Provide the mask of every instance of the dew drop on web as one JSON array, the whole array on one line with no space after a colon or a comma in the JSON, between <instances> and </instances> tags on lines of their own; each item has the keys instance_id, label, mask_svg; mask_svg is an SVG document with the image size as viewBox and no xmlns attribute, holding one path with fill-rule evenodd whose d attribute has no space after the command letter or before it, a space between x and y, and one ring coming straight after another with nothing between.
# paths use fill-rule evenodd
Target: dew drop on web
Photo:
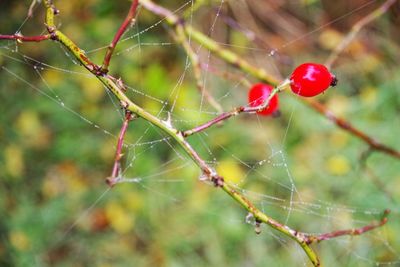
<instances>
[{"instance_id":1,"label":"dew drop on web","mask_svg":"<svg viewBox=\"0 0 400 267\"><path fill-rule=\"evenodd\" d=\"M277 49L273 49L269 52L268 56L273 56L277 53Z\"/></svg>"},{"instance_id":2,"label":"dew drop on web","mask_svg":"<svg viewBox=\"0 0 400 267\"><path fill-rule=\"evenodd\" d=\"M253 214L249 212L246 216L245 218L245 222L248 224L254 224L254 218Z\"/></svg>"}]
</instances>

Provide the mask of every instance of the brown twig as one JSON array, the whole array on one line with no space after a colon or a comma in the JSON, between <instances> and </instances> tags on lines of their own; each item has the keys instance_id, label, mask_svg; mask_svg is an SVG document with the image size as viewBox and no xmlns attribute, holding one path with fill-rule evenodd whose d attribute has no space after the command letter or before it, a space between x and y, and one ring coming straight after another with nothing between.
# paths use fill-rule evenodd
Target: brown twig
<instances>
[{"instance_id":1,"label":"brown twig","mask_svg":"<svg viewBox=\"0 0 400 267\"><path fill-rule=\"evenodd\" d=\"M394 149L379 142L353 126L347 121L344 119L336 116L323 105L316 101L310 99L306 99L305 102L309 104L309 106L322 115L327 118L334 123L339 127L357 137L361 139L365 142L371 147L372 151L379 151L400 159L400 152Z\"/></svg>"},{"instance_id":2,"label":"brown twig","mask_svg":"<svg viewBox=\"0 0 400 267\"><path fill-rule=\"evenodd\" d=\"M310 235L306 237L308 245L315 242L319 242L342 236L348 235L351 236L361 235L362 234L380 227L386 224L388 220L387 216L391 213L389 209L385 210L381 220L378 222L373 222L370 224L359 228L343 230L336 231L328 233L321 234L316 236Z\"/></svg>"},{"instance_id":3,"label":"brown twig","mask_svg":"<svg viewBox=\"0 0 400 267\"><path fill-rule=\"evenodd\" d=\"M125 19L116 33L112 41L108 47L106 54L104 58L103 64L101 68L102 73L107 73L111 58L115 48L118 42L130 24L131 25L135 21L134 17L137 9L138 4L138 0L133 0L127 15Z\"/></svg>"},{"instance_id":4,"label":"brown twig","mask_svg":"<svg viewBox=\"0 0 400 267\"><path fill-rule=\"evenodd\" d=\"M115 185L118 181L120 179L121 163L120 161L123 155L122 151L125 135L130 121L134 118L133 114L129 111L127 111L125 117L125 118L120 131L117 144L115 156L114 163L112 171L111 176L106 179L107 184L111 187Z\"/></svg>"}]
</instances>

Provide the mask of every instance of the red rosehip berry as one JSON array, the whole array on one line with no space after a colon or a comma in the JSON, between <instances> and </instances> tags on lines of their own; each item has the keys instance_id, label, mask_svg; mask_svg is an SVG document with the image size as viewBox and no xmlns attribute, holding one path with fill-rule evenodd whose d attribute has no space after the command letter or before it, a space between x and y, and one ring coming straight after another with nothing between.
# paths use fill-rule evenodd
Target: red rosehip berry
<instances>
[{"instance_id":1,"label":"red rosehip berry","mask_svg":"<svg viewBox=\"0 0 400 267\"><path fill-rule=\"evenodd\" d=\"M249 104L251 107L255 107L263 104L265 100L267 100L269 97L274 88L272 86L265 84L260 83L252 86L248 94L248 98ZM262 111L257 111L257 114L267 116L273 114L277 111L278 107L278 96L275 94L270 100L268 106Z\"/></svg>"},{"instance_id":2,"label":"red rosehip berry","mask_svg":"<svg viewBox=\"0 0 400 267\"><path fill-rule=\"evenodd\" d=\"M329 71L324 65L313 63L305 63L298 66L293 72L290 78L290 86L292 91L297 94L301 96L307 97L311 97L319 94L323 92L331 86L335 86L337 84L337 80L335 76L329 72Z\"/></svg>"}]
</instances>

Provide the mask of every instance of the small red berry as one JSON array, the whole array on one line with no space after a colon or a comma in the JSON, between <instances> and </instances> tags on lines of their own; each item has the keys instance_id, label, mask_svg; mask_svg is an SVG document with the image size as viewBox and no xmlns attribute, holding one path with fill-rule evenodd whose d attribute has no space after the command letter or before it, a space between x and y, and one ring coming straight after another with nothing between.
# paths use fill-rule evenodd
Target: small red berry
<instances>
[{"instance_id":1,"label":"small red berry","mask_svg":"<svg viewBox=\"0 0 400 267\"><path fill-rule=\"evenodd\" d=\"M248 98L249 104L251 107L255 107L263 104L265 100L267 100L274 88L272 86L265 84L260 83L252 86L248 94ZM262 111L257 111L257 114L266 116L272 114L276 112L278 108L278 96L275 94L270 100L269 104L268 104L267 108Z\"/></svg>"},{"instance_id":2,"label":"small red berry","mask_svg":"<svg viewBox=\"0 0 400 267\"><path fill-rule=\"evenodd\" d=\"M335 86L337 84L337 80L335 76L329 72L329 71L324 65L313 63L305 63L298 66L293 72L290 78L290 86L293 92L301 96L307 97L311 97L319 94L323 92L331 86Z\"/></svg>"}]
</instances>

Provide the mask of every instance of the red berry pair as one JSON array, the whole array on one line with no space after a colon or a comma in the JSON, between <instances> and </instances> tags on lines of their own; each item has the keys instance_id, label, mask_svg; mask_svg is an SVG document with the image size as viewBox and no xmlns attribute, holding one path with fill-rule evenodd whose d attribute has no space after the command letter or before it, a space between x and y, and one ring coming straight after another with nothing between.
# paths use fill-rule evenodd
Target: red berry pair
<instances>
[{"instance_id":1,"label":"red berry pair","mask_svg":"<svg viewBox=\"0 0 400 267\"><path fill-rule=\"evenodd\" d=\"M313 63L304 63L297 67L293 72L290 78L290 86L292 91L297 94L304 97L313 97L323 92L331 86L335 86L337 83L336 77L332 74L329 71L324 65ZM269 97L274 88L269 85L260 83L252 86L248 95L249 106L254 107L262 105ZM261 111L257 111L257 114L267 116L275 113L278 108L278 96L274 95L270 100L267 107Z\"/></svg>"}]
</instances>

